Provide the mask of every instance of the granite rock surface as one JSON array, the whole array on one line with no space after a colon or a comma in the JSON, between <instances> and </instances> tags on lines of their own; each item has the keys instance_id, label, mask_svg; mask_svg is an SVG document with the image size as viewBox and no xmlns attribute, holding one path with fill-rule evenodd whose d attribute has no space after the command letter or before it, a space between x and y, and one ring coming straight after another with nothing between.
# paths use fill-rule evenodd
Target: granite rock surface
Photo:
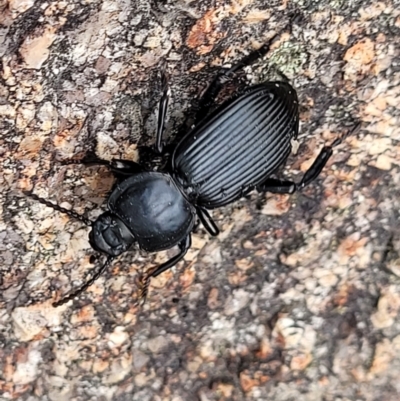
<instances>
[{"instance_id":1,"label":"granite rock surface","mask_svg":"<svg viewBox=\"0 0 400 401\"><path fill-rule=\"evenodd\" d=\"M0 188L0 400L40 401L188 401L241 400L302 401L398 401L400 390L400 46L400 0L313 0L228 0L196 2L185 1L109 0L0 0ZM114 177L103 167L86 167L62 163L94 151L101 158L141 159L139 148L154 142L157 102L160 96L160 71L164 69L169 76L172 93L167 124L168 136L175 137L197 98L221 67L227 67L280 32L297 9L291 33L285 32L271 53L227 83L219 101L243 85L274 78L281 70L298 90L301 122L299 147L279 176L299 181L324 144L329 144L360 121L362 129L341 143L319 178L302 192L291 195L256 194L212 213L222 232L218 238L210 238L200 225L193 236L193 246L183 262L151 282L148 302L141 308L136 306L138 274L173 255L176 249L154 255L135 250L120 257L104 275L79 298L55 309L50 304L78 286L100 261L88 243L88 227L22 195L26 189L93 219L103 211Z\"/></svg>"}]
</instances>

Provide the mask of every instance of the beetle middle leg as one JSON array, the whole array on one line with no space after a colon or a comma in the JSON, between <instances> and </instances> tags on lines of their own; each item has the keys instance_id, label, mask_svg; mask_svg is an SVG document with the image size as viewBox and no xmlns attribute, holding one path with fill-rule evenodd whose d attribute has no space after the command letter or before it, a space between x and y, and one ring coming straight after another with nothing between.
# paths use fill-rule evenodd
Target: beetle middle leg
<instances>
[{"instance_id":1,"label":"beetle middle leg","mask_svg":"<svg viewBox=\"0 0 400 401\"><path fill-rule=\"evenodd\" d=\"M203 226L210 235L214 236L218 236L219 234L219 229L218 227L206 209L199 207L196 209L199 219Z\"/></svg>"},{"instance_id":2,"label":"beetle middle leg","mask_svg":"<svg viewBox=\"0 0 400 401\"><path fill-rule=\"evenodd\" d=\"M155 277L174 266L176 264L184 257L191 246L191 235L188 235L184 240L179 243L180 252L169 260L159 266L156 266L152 268L143 276L139 278L139 293L138 300L139 304L144 304L146 299L151 278Z\"/></svg>"},{"instance_id":3,"label":"beetle middle leg","mask_svg":"<svg viewBox=\"0 0 400 401\"><path fill-rule=\"evenodd\" d=\"M171 91L168 85L168 77L164 71L161 76L162 95L158 104L157 128L156 135L156 140L154 146L141 146L138 148L141 161L143 157L147 161L154 163L154 159L160 156L164 156L174 150L174 146L171 144L166 145L163 141L163 137L166 128L165 123Z\"/></svg>"}]
</instances>

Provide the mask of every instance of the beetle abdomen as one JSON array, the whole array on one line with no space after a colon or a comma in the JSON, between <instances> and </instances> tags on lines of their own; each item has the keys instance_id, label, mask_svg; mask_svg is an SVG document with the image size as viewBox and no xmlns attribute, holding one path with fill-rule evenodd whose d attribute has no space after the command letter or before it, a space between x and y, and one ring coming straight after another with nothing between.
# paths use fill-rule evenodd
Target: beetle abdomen
<instances>
[{"instance_id":1,"label":"beetle abdomen","mask_svg":"<svg viewBox=\"0 0 400 401\"><path fill-rule=\"evenodd\" d=\"M291 139L296 138L298 133L298 104L296 91L288 84L283 82L270 82L252 87L243 95L223 106L210 118L203 121L179 143L173 157L173 167L178 180L187 192L194 192L197 198L197 204L211 209L231 202L240 197L245 190L262 182L288 158L291 150Z\"/></svg>"}]
</instances>

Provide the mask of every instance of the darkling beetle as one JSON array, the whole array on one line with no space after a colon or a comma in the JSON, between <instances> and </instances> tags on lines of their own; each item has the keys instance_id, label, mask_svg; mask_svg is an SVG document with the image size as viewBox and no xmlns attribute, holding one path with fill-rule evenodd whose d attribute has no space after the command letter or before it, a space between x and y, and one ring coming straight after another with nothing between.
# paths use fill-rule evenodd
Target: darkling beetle
<instances>
[{"instance_id":1,"label":"darkling beetle","mask_svg":"<svg viewBox=\"0 0 400 401\"><path fill-rule=\"evenodd\" d=\"M151 277L155 277L173 266L182 259L191 245L191 233L197 216L210 235L216 236L220 231L207 211L232 203L253 190L282 194L291 194L303 188L316 179L332 154L334 146L340 144L344 137L336 139L331 146L324 146L315 161L299 183L271 178L271 174L285 163L292 149L292 141L297 139L299 128L298 98L295 89L287 82L268 82L249 87L244 92L232 98L210 113L214 101L225 82L239 70L267 54L271 46L281 35L275 35L270 41L235 64L217 75L202 96L192 129L184 136L173 150L167 166L159 172L145 170L141 165L129 160L114 160L110 162L99 159L82 159L81 163L106 165L119 177L124 176L114 189L108 201L108 211L102 214L93 222L83 216L54 204L30 192L25 194L45 205L79 220L92 227L89 237L90 244L95 250L108 255L105 263L94 271L91 278L69 295L52 305L58 306L72 299L91 285L103 272L117 256L127 251L136 242L141 249L150 252L158 252L178 245L180 252L165 263L150 269L139 281L139 301L144 302ZM170 93L165 76L163 76L163 92L159 105L155 151L161 155L166 154L162 139L165 128L165 121Z\"/></svg>"}]
</instances>

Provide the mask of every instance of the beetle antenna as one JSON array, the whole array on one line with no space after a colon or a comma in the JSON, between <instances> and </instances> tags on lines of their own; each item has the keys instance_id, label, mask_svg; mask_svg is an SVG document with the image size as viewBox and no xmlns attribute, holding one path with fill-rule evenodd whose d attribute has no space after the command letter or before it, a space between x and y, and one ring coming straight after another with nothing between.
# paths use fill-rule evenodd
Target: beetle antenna
<instances>
[{"instance_id":1,"label":"beetle antenna","mask_svg":"<svg viewBox=\"0 0 400 401\"><path fill-rule=\"evenodd\" d=\"M46 205L48 207L52 208L52 209L65 214L80 221L86 225L88 226L92 226L93 222L89 219L88 218L73 211L62 207L49 201L45 199L40 197L33 193L28 191L24 191L23 194L37 201L42 204Z\"/></svg>"},{"instance_id":2,"label":"beetle antenna","mask_svg":"<svg viewBox=\"0 0 400 401\"><path fill-rule=\"evenodd\" d=\"M65 297L60 300L53 303L53 307L57 307L62 305L68 302L76 297L83 292L95 282L101 275L110 264L111 264L115 257L111 256L109 256L106 261L101 267L96 269L93 274L91 278L74 291Z\"/></svg>"}]
</instances>

